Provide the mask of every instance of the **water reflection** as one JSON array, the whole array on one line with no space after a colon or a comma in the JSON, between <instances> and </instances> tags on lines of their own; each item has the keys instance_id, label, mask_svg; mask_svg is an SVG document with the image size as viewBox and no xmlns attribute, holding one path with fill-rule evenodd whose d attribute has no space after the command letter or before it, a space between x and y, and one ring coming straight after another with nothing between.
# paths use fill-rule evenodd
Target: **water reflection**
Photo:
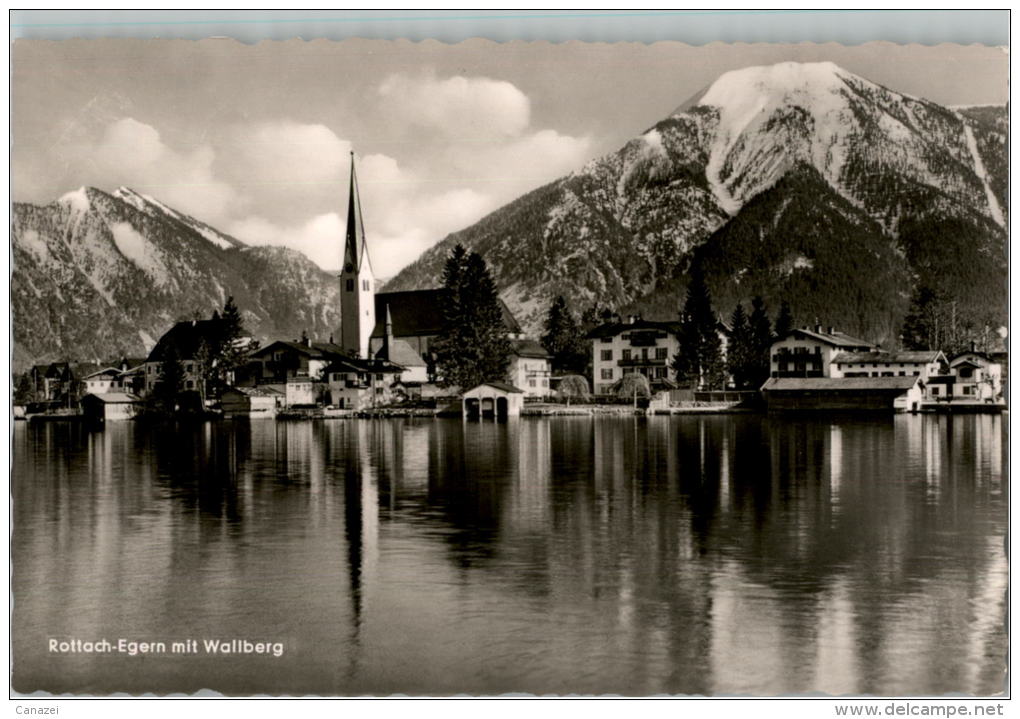
<instances>
[{"instance_id":1,"label":"water reflection","mask_svg":"<svg viewBox=\"0 0 1020 719\"><path fill-rule=\"evenodd\" d=\"M154 428L128 423L97 432L59 422L17 428L14 437L14 686L21 691L193 691L206 686L226 692L350 693L559 692L645 694L780 693L803 692L899 694L1001 691L1005 651L1005 443L1002 417L981 415L810 420L724 416L523 420L503 424L421 420L218 423ZM158 639L238 637L286 642L284 658L47 656L48 636Z\"/></svg>"}]
</instances>

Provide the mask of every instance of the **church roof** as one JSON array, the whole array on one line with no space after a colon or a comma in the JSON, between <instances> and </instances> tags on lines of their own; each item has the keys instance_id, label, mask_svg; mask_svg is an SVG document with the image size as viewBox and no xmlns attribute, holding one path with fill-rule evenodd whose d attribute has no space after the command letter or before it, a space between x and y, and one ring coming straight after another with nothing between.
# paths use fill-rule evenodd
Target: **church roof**
<instances>
[{"instance_id":1,"label":"church roof","mask_svg":"<svg viewBox=\"0 0 1020 719\"><path fill-rule=\"evenodd\" d=\"M389 344L388 352L386 347L381 348L375 355L375 359L384 359L404 367L423 367L427 364L421 357L406 341L399 339L392 339Z\"/></svg>"},{"instance_id":2,"label":"church roof","mask_svg":"<svg viewBox=\"0 0 1020 719\"><path fill-rule=\"evenodd\" d=\"M439 334L443 327L443 307L450 292L442 287L437 289L419 290L379 293L375 294L375 314L379 319L372 333L373 338L384 337L386 328L385 321L387 305L392 319L392 332L395 337L416 336L431 336ZM519 334L521 329L509 308L500 300L504 323L511 334Z\"/></svg>"}]
</instances>

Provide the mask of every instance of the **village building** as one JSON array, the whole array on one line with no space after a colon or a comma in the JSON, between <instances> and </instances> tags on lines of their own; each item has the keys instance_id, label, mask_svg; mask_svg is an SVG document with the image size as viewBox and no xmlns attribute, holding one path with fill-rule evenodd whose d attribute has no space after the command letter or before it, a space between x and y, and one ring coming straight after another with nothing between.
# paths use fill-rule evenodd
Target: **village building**
<instances>
[{"instance_id":1,"label":"village building","mask_svg":"<svg viewBox=\"0 0 1020 719\"><path fill-rule=\"evenodd\" d=\"M75 376L68 362L55 362L48 364L35 365L28 372L31 400L38 402L67 402L75 396Z\"/></svg>"},{"instance_id":2,"label":"village building","mask_svg":"<svg viewBox=\"0 0 1020 719\"><path fill-rule=\"evenodd\" d=\"M121 381L122 371L116 368L108 367L92 373L83 378L84 388L84 394L104 394L109 392L120 391L122 387Z\"/></svg>"},{"instance_id":3,"label":"village building","mask_svg":"<svg viewBox=\"0 0 1020 719\"><path fill-rule=\"evenodd\" d=\"M948 362L948 371L941 376L932 379L929 388L929 398L936 402L975 403L999 403L1003 396L1003 367L988 354L976 350L973 346L970 350L954 355Z\"/></svg>"},{"instance_id":4,"label":"village building","mask_svg":"<svg viewBox=\"0 0 1020 719\"><path fill-rule=\"evenodd\" d=\"M919 411L924 398L923 382L919 376L905 376L853 377L773 377L768 379L761 389L764 400L769 411L787 412L792 411L873 411L896 412Z\"/></svg>"},{"instance_id":5,"label":"village building","mask_svg":"<svg viewBox=\"0 0 1020 719\"><path fill-rule=\"evenodd\" d=\"M229 419L274 419L280 406L283 402L283 398L277 390L267 387L230 387L223 392L220 400L224 418Z\"/></svg>"},{"instance_id":6,"label":"village building","mask_svg":"<svg viewBox=\"0 0 1020 719\"><path fill-rule=\"evenodd\" d=\"M550 384L552 375L551 358L549 352L536 341L529 339L519 339L511 341L514 349L509 368L510 384L522 389L525 397L536 398L544 398L549 396L552 392Z\"/></svg>"},{"instance_id":7,"label":"village building","mask_svg":"<svg viewBox=\"0 0 1020 719\"><path fill-rule=\"evenodd\" d=\"M626 322L609 322L593 329L586 336L592 343L593 387L595 394L610 394L617 383L625 374L638 373L648 378L653 392L676 387L670 378L670 363L679 350L678 334L680 327L679 322L661 322L644 320L632 315Z\"/></svg>"},{"instance_id":8,"label":"village building","mask_svg":"<svg viewBox=\"0 0 1020 719\"><path fill-rule=\"evenodd\" d=\"M172 350L181 364L183 379L182 389L186 391L197 391L202 389L202 372L199 360L203 348L213 347L219 341L220 325L217 319L179 321L160 338L146 359L144 366L144 393L151 394L160 380L163 363Z\"/></svg>"},{"instance_id":9,"label":"village building","mask_svg":"<svg viewBox=\"0 0 1020 719\"><path fill-rule=\"evenodd\" d=\"M841 376L840 371L833 361L837 356L849 353L878 351L878 347L872 343L849 336L830 327L825 331L821 325L816 325L813 329L808 327L793 330L772 344L770 354L770 378L812 378Z\"/></svg>"},{"instance_id":10,"label":"village building","mask_svg":"<svg viewBox=\"0 0 1020 719\"><path fill-rule=\"evenodd\" d=\"M930 377L945 373L949 368L944 354L937 350L890 352L881 351L865 352L841 352L832 359L833 366L830 371L831 377L873 377L912 376L919 377L926 383Z\"/></svg>"},{"instance_id":11,"label":"village building","mask_svg":"<svg viewBox=\"0 0 1020 719\"><path fill-rule=\"evenodd\" d=\"M364 360L348 357L338 357L325 370L329 401L332 406L344 409L361 409L384 405L390 403L396 399L398 379L404 368L383 360Z\"/></svg>"},{"instance_id":12,"label":"village building","mask_svg":"<svg viewBox=\"0 0 1020 719\"><path fill-rule=\"evenodd\" d=\"M86 420L102 422L127 420L134 419L142 410L144 404L138 396L123 392L109 392L98 394L86 394L81 401L82 414Z\"/></svg>"},{"instance_id":13,"label":"village building","mask_svg":"<svg viewBox=\"0 0 1020 719\"><path fill-rule=\"evenodd\" d=\"M375 295L377 323L371 334L371 349L374 354L382 349L386 331L385 317L389 316L393 340L405 343L418 356L425 366L428 381L435 381L437 377L435 354L432 349L433 342L443 329L444 323L443 308L449 303L450 291L444 288L380 293ZM507 305L499 299L503 323L511 339L524 339L522 329Z\"/></svg>"},{"instance_id":14,"label":"village building","mask_svg":"<svg viewBox=\"0 0 1020 719\"><path fill-rule=\"evenodd\" d=\"M512 385L501 382L486 382L468 390L463 395L462 411L464 419L502 419L519 416L523 407L524 391Z\"/></svg>"},{"instance_id":15,"label":"village building","mask_svg":"<svg viewBox=\"0 0 1020 719\"><path fill-rule=\"evenodd\" d=\"M295 341L278 340L260 348L251 354L243 375L236 384L242 385L285 384L291 379L301 377L322 380L325 368L337 357L346 356L346 350L340 345L332 342L319 342L304 338Z\"/></svg>"}]
</instances>

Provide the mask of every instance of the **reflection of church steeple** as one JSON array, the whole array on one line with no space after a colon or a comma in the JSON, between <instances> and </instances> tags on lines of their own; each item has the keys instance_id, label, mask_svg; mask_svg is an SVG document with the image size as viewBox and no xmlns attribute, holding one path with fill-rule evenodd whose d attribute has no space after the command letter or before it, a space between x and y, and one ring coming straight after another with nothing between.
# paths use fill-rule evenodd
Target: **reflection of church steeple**
<instances>
[{"instance_id":1,"label":"reflection of church steeple","mask_svg":"<svg viewBox=\"0 0 1020 719\"><path fill-rule=\"evenodd\" d=\"M350 590L352 619L351 624L350 655L355 666L360 650L360 633L362 618L363 552L363 534L364 528L362 498L362 479L358 462L346 462L344 472L344 530L347 549L347 567Z\"/></svg>"},{"instance_id":2,"label":"reflection of church steeple","mask_svg":"<svg viewBox=\"0 0 1020 719\"><path fill-rule=\"evenodd\" d=\"M375 324L375 283L368 252L354 162L353 151L351 157L350 183L343 264L340 276L341 292L341 346L351 354L365 358L369 357L369 340Z\"/></svg>"}]
</instances>

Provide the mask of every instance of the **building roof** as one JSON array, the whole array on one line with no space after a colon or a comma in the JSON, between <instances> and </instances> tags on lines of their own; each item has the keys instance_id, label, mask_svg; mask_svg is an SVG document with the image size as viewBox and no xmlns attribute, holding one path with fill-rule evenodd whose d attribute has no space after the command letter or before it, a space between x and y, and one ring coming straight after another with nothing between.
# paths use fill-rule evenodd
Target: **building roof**
<instances>
[{"instance_id":1,"label":"building roof","mask_svg":"<svg viewBox=\"0 0 1020 719\"><path fill-rule=\"evenodd\" d=\"M521 339L512 341L513 349L513 354L520 357L541 358L549 358L551 355L540 343L532 339Z\"/></svg>"},{"instance_id":2,"label":"building roof","mask_svg":"<svg viewBox=\"0 0 1020 719\"><path fill-rule=\"evenodd\" d=\"M372 334L373 338L383 337L386 332L386 324L385 320L388 306L392 323L392 332L394 337L419 336L433 336L440 333L444 325L443 309L449 295L449 290L440 288L434 289L379 293L375 294L375 314L378 319ZM521 330L520 326L510 310L504 302L500 300L504 324L511 334L519 334Z\"/></svg>"},{"instance_id":3,"label":"building roof","mask_svg":"<svg viewBox=\"0 0 1020 719\"><path fill-rule=\"evenodd\" d=\"M399 373L405 368L385 359L366 359L347 356L337 356L323 369L324 374L336 372L375 373Z\"/></svg>"},{"instance_id":4,"label":"building roof","mask_svg":"<svg viewBox=\"0 0 1020 719\"><path fill-rule=\"evenodd\" d=\"M979 359L987 363L992 363L993 361L989 355L983 352L972 350L968 350L954 355L949 359L950 364L959 363L969 360L971 358ZM975 363L975 366L980 366L979 364ZM973 359L969 361L973 363Z\"/></svg>"},{"instance_id":5,"label":"building roof","mask_svg":"<svg viewBox=\"0 0 1020 719\"><path fill-rule=\"evenodd\" d=\"M101 394L89 394L82 398L84 401L90 398L95 398L89 401L101 401L108 404L136 403L141 402L140 398L134 394L122 392L113 392Z\"/></svg>"},{"instance_id":6,"label":"building roof","mask_svg":"<svg viewBox=\"0 0 1020 719\"><path fill-rule=\"evenodd\" d=\"M260 357L282 347L306 356L312 359L328 359L346 356L346 352L343 347L334 343L310 341L306 343L299 341L277 340L253 352L251 357Z\"/></svg>"},{"instance_id":7,"label":"building roof","mask_svg":"<svg viewBox=\"0 0 1020 719\"><path fill-rule=\"evenodd\" d=\"M208 320L193 320L178 322L160 338L147 358L147 362L162 362L171 346L175 347L179 358L183 360L194 359L203 341L211 345L217 341L220 335L220 324L218 320L206 319Z\"/></svg>"},{"instance_id":8,"label":"building roof","mask_svg":"<svg viewBox=\"0 0 1020 719\"><path fill-rule=\"evenodd\" d=\"M280 392L274 389L266 387L230 387L224 391L224 394L231 392L236 392L243 395L251 397L274 397L281 396Z\"/></svg>"},{"instance_id":9,"label":"building roof","mask_svg":"<svg viewBox=\"0 0 1020 719\"><path fill-rule=\"evenodd\" d=\"M675 321L663 322L638 319L632 322L614 322L601 325L588 332L585 339L594 339L608 337L613 337L627 331L653 330L664 331L674 334L678 333L680 329L680 323Z\"/></svg>"},{"instance_id":10,"label":"building roof","mask_svg":"<svg viewBox=\"0 0 1020 719\"><path fill-rule=\"evenodd\" d=\"M514 386L504 382L492 381L490 382L484 382L471 389L463 394L467 394L485 386L491 387L508 393L519 393L523 395L524 391Z\"/></svg>"},{"instance_id":11,"label":"building roof","mask_svg":"<svg viewBox=\"0 0 1020 719\"><path fill-rule=\"evenodd\" d=\"M880 351L872 352L842 352L836 355L832 361L837 364L860 363L892 363L915 364L927 364L937 361L942 354L940 350L926 350L922 351L911 351L889 352Z\"/></svg>"},{"instance_id":12,"label":"building roof","mask_svg":"<svg viewBox=\"0 0 1020 719\"><path fill-rule=\"evenodd\" d=\"M362 214L354 161L353 150L351 156L350 181L344 260L345 265L344 271L349 264L352 272L360 272L363 265L366 261L371 265L368 255Z\"/></svg>"},{"instance_id":13,"label":"building roof","mask_svg":"<svg viewBox=\"0 0 1020 719\"><path fill-rule=\"evenodd\" d=\"M94 378L101 375L119 376L123 373L118 368L108 367L97 371L85 376L84 379L87 380Z\"/></svg>"},{"instance_id":14,"label":"building roof","mask_svg":"<svg viewBox=\"0 0 1020 719\"><path fill-rule=\"evenodd\" d=\"M915 376L895 377L868 377L834 378L823 377L813 378L771 378L760 388L763 392L786 391L846 391L855 392L878 391L892 391L905 392L919 382L920 378Z\"/></svg>"},{"instance_id":15,"label":"building roof","mask_svg":"<svg viewBox=\"0 0 1020 719\"><path fill-rule=\"evenodd\" d=\"M850 336L838 331L828 332L822 332L804 328L792 329L784 339L792 335L800 335L838 347L865 347L870 349L877 346L873 343Z\"/></svg>"},{"instance_id":16,"label":"building roof","mask_svg":"<svg viewBox=\"0 0 1020 719\"><path fill-rule=\"evenodd\" d=\"M390 339L388 348L384 345L375 355L375 359L383 359L404 367L423 367L428 365L415 350L405 341L401 339Z\"/></svg>"}]
</instances>

